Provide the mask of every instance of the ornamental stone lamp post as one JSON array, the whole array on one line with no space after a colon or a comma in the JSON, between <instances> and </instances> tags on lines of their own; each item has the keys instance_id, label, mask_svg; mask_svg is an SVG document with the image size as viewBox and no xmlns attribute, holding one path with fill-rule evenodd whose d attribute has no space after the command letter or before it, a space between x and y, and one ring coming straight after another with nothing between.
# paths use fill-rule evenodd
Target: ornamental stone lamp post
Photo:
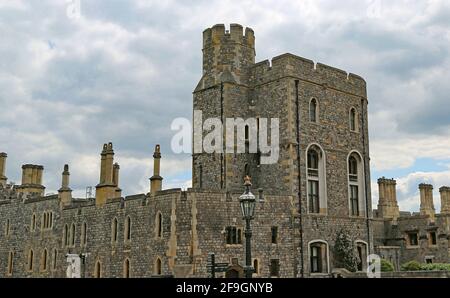
<instances>
[{"instance_id":1,"label":"ornamental stone lamp post","mask_svg":"<svg viewBox=\"0 0 450 298\"><path fill-rule=\"evenodd\" d=\"M245 233L244 231L246 241L245 254L246 265L244 269L246 278L252 278L252 274L254 270L252 266L251 251L251 242L252 232L250 223L254 216L255 208L255 196L251 193L250 189L251 185L251 178L247 175L244 179L245 192L240 196L240 205L243 218L246 223Z\"/></svg>"}]
</instances>

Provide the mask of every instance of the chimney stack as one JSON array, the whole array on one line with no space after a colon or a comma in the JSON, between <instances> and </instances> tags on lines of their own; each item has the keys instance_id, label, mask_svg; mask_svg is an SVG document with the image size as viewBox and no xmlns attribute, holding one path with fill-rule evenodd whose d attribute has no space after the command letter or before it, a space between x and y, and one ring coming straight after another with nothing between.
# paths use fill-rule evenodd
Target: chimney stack
<instances>
[{"instance_id":1,"label":"chimney stack","mask_svg":"<svg viewBox=\"0 0 450 298\"><path fill-rule=\"evenodd\" d=\"M111 142L108 143L103 145L103 149L101 153L101 165L100 180L100 184L112 185L113 183L113 163L114 155L113 146Z\"/></svg>"},{"instance_id":2,"label":"chimney stack","mask_svg":"<svg viewBox=\"0 0 450 298\"><path fill-rule=\"evenodd\" d=\"M163 178L160 175L160 162L161 156L160 149L160 145L156 145L155 148L154 155L153 153L154 163L153 175L150 179L150 194L154 194L162 189L162 182Z\"/></svg>"},{"instance_id":3,"label":"chimney stack","mask_svg":"<svg viewBox=\"0 0 450 298\"><path fill-rule=\"evenodd\" d=\"M434 221L435 212L433 200L433 186L429 184L425 184L423 183L419 185L420 195L420 214L423 215L427 215L430 217L431 221Z\"/></svg>"},{"instance_id":4,"label":"chimney stack","mask_svg":"<svg viewBox=\"0 0 450 298\"><path fill-rule=\"evenodd\" d=\"M0 155L0 186L1 184L4 188L5 187L7 182L6 171L6 162L7 154L3 152L1 152Z\"/></svg>"},{"instance_id":5,"label":"chimney stack","mask_svg":"<svg viewBox=\"0 0 450 298\"><path fill-rule=\"evenodd\" d=\"M114 182L114 167L113 162L114 156L113 145L110 141L108 144L103 144L103 149L101 153L101 160L100 179L99 183L96 187L96 205L101 206L105 204L107 200L113 198L117 197L117 186ZM117 170L117 182L118 180L118 168Z\"/></svg>"},{"instance_id":6,"label":"chimney stack","mask_svg":"<svg viewBox=\"0 0 450 298\"><path fill-rule=\"evenodd\" d=\"M116 197L121 197L121 189L119 187L119 173L120 167L118 163L114 163L113 168L113 183L116 187Z\"/></svg>"},{"instance_id":7,"label":"chimney stack","mask_svg":"<svg viewBox=\"0 0 450 298\"><path fill-rule=\"evenodd\" d=\"M390 218L396 220L399 216L399 209L396 196L396 181L393 179L387 179L383 177L383 178L378 179L379 193L378 209L378 213L381 217L386 218Z\"/></svg>"},{"instance_id":8,"label":"chimney stack","mask_svg":"<svg viewBox=\"0 0 450 298\"><path fill-rule=\"evenodd\" d=\"M45 188L42 184L42 178L44 167L41 165L26 164L22 166L22 184L16 187L19 193L34 193L38 194L42 196L44 195Z\"/></svg>"},{"instance_id":9,"label":"chimney stack","mask_svg":"<svg viewBox=\"0 0 450 298\"><path fill-rule=\"evenodd\" d=\"M69 186L69 178L70 174L69 170L69 166L67 164L65 165L64 166L64 170L62 173L62 180L61 187L58 191L61 204L65 206L70 205L72 200L72 191Z\"/></svg>"},{"instance_id":10,"label":"chimney stack","mask_svg":"<svg viewBox=\"0 0 450 298\"><path fill-rule=\"evenodd\" d=\"M439 189L441 198L441 214L450 214L450 187L446 186L444 186Z\"/></svg>"}]
</instances>

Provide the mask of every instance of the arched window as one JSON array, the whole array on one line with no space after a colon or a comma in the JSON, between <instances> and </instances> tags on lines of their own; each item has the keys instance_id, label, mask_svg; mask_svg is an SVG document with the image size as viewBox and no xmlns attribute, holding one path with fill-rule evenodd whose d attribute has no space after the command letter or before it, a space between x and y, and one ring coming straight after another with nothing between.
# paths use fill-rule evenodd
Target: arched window
<instances>
[{"instance_id":1,"label":"arched window","mask_svg":"<svg viewBox=\"0 0 450 298\"><path fill-rule=\"evenodd\" d=\"M124 278L130 278L130 262L128 258L126 258L124 262L123 275Z\"/></svg>"},{"instance_id":2,"label":"arched window","mask_svg":"<svg viewBox=\"0 0 450 298\"><path fill-rule=\"evenodd\" d=\"M326 197L325 164L324 155L323 151L320 147L316 145L311 145L307 151L307 185L308 209L309 213L326 213Z\"/></svg>"},{"instance_id":3,"label":"arched window","mask_svg":"<svg viewBox=\"0 0 450 298\"><path fill-rule=\"evenodd\" d=\"M326 242L319 240L317 241L310 242L309 248L310 262L310 272L313 273L328 273L328 246Z\"/></svg>"},{"instance_id":4,"label":"arched window","mask_svg":"<svg viewBox=\"0 0 450 298\"><path fill-rule=\"evenodd\" d=\"M95 265L94 274L94 278L101 278L101 273L102 275L101 268L101 264L99 260L98 259Z\"/></svg>"},{"instance_id":5,"label":"arched window","mask_svg":"<svg viewBox=\"0 0 450 298\"><path fill-rule=\"evenodd\" d=\"M358 258L358 262L357 267L358 271L365 271L367 267L367 263L368 247L366 242L359 240L357 240L356 243L357 254Z\"/></svg>"},{"instance_id":6,"label":"arched window","mask_svg":"<svg viewBox=\"0 0 450 298\"><path fill-rule=\"evenodd\" d=\"M53 265L52 269L55 270L57 269L57 262L58 252L56 248L54 249L53 250L53 262L52 267Z\"/></svg>"},{"instance_id":7,"label":"arched window","mask_svg":"<svg viewBox=\"0 0 450 298\"><path fill-rule=\"evenodd\" d=\"M13 273L13 268L14 252L12 251L10 251L8 257L8 265L7 269L8 275L12 275Z\"/></svg>"},{"instance_id":8,"label":"arched window","mask_svg":"<svg viewBox=\"0 0 450 298\"><path fill-rule=\"evenodd\" d=\"M49 212L49 227L50 229L53 228L53 212Z\"/></svg>"},{"instance_id":9,"label":"arched window","mask_svg":"<svg viewBox=\"0 0 450 298\"><path fill-rule=\"evenodd\" d=\"M316 149L310 149L308 152L308 175L313 176L318 176L319 168L319 155Z\"/></svg>"},{"instance_id":10,"label":"arched window","mask_svg":"<svg viewBox=\"0 0 450 298\"><path fill-rule=\"evenodd\" d=\"M312 98L309 104L309 118L310 122L317 123L318 121L318 103L316 99L314 98Z\"/></svg>"},{"instance_id":11,"label":"arched window","mask_svg":"<svg viewBox=\"0 0 450 298\"><path fill-rule=\"evenodd\" d=\"M45 229L47 228L46 223L47 225L46 219L47 221L47 216L46 212L44 212L42 217L41 228L41 229Z\"/></svg>"},{"instance_id":12,"label":"arched window","mask_svg":"<svg viewBox=\"0 0 450 298\"><path fill-rule=\"evenodd\" d=\"M35 231L36 229L36 216L33 212L31 223L31 231Z\"/></svg>"},{"instance_id":13,"label":"arched window","mask_svg":"<svg viewBox=\"0 0 450 298\"><path fill-rule=\"evenodd\" d=\"M364 189L364 173L362 161L361 156L356 152L352 152L348 158L348 169L349 207L349 211L351 216L360 216L365 214Z\"/></svg>"},{"instance_id":14,"label":"arched window","mask_svg":"<svg viewBox=\"0 0 450 298\"><path fill-rule=\"evenodd\" d=\"M52 226L52 212L44 212L43 215L41 224L41 228L45 230L51 228Z\"/></svg>"},{"instance_id":15,"label":"arched window","mask_svg":"<svg viewBox=\"0 0 450 298\"><path fill-rule=\"evenodd\" d=\"M118 222L117 218L114 218L112 223L111 234L111 240L113 244L117 242L118 240Z\"/></svg>"},{"instance_id":16,"label":"arched window","mask_svg":"<svg viewBox=\"0 0 450 298\"><path fill-rule=\"evenodd\" d=\"M356 131L357 129L357 119L356 110L355 108L351 108L349 113L350 125L350 130L352 131Z\"/></svg>"},{"instance_id":17,"label":"arched window","mask_svg":"<svg viewBox=\"0 0 450 298\"><path fill-rule=\"evenodd\" d=\"M131 239L131 220L130 216L127 216L125 223L125 233L124 237L125 241L130 241Z\"/></svg>"},{"instance_id":18,"label":"arched window","mask_svg":"<svg viewBox=\"0 0 450 298\"><path fill-rule=\"evenodd\" d=\"M63 236L63 246L68 246L69 244L69 229L67 223L64 227Z\"/></svg>"},{"instance_id":19,"label":"arched window","mask_svg":"<svg viewBox=\"0 0 450 298\"><path fill-rule=\"evenodd\" d=\"M28 267L27 265L28 271L33 271L34 255L34 253L32 249L30 249L28 257Z\"/></svg>"},{"instance_id":20,"label":"arched window","mask_svg":"<svg viewBox=\"0 0 450 298\"><path fill-rule=\"evenodd\" d=\"M81 238L81 246L86 246L87 242L87 223L85 222L84 221L82 225Z\"/></svg>"},{"instance_id":21,"label":"arched window","mask_svg":"<svg viewBox=\"0 0 450 298\"><path fill-rule=\"evenodd\" d=\"M161 212L158 212L156 216L156 226L155 224L156 230L156 237L158 238L162 238L163 232L163 227L162 216Z\"/></svg>"},{"instance_id":22,"label":"arched window","mask_svg":"<svg viewBox=\"0 0 450 298\"><path fill-rule=\"evenodd\" d=\"M71 226L70 237L70 244L71 246L75 246L75 241L76 237L75 233L76 229L75 230L75 225L73 222Z\"/></svg>"},{"instance_id":23,"label":"arched window","mask_svg":"<svg viewBox=\"0 0 450 298\"><path fill-rule=\"evenodd\" d=\"M42 254L41 263L41 271L47 271L47 264L48 254L47 249L44 249Z\"/></svg>"},{"instance_id":24,"label":"arched window","mask_svg":"<svg viewBox=\"0 0 450 298\"><path fill-rule=\"evenodd\" d=\"M352 181L358 181L358 164L357 160L354 155L351 155L349 158L349 180Z\"/></svg>"},{"instance_id":25,"label":"arched window","mask_svg":"<svg viewBox=\"0 0 450 298\"><path fill-rule=\"evenodd\" d=\"M162 262L160 258L158 257L155 262L155 269L154 271L155 275L161 275L162 273Z\"/></svg>"}]
</instances>

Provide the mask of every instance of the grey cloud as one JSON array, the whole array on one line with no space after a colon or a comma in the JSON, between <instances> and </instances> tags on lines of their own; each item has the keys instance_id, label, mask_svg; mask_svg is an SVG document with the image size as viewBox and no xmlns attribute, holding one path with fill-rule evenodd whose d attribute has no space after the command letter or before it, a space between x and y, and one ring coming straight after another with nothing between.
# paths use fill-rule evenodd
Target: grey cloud
<instances>
[{"instance_id":1,"label":"grey cloud","mask_svg":"<svg viewBox=\"0 0 450 298\"><path fill-rule=\"evenodd\" d=\"M399 118L399 127L403 130L411 134L440 134L444 135L449 132L450 124L450 87L448 83L444 85L444 81L450 82L450 72L446 77L438 79L438 82L432 82L425 87L428 92L426 99L415 105L406 109Z\"/></svg>"},{"instance_id":2,"label":"grey cloud","mask_svg":"<svg viewBox=\"0 0 450 298\"><path fill-rule=\"evenodd\" d=\"M258 61L286 52L290 52L364 76L368 80L370 117L389 110L381 117L393 130L386 134L384 125L371 123L371 135L374 139L395 138L427 132L440 135L448 124L448 74L442 71L448 64L449 44L445 33L448 28L448 6L436 6L409 24L407 20L396 28L391 23L411 16L411 9L404 13L397 9L381 19L371 19L366 16L367 3L363 1L264 2L256 4L248 1L229 3L221 1L199 1L141 2L147 5L139 6L139 1L82 1L83 19L79 21L67 19L65 1L43 1L27 3L28 9L7 9L0 11L0 105L8 107L8 111L0 110L0 136L2 140L0 151L9 151L8 176L18 181L20 177L20 164L27 162L43 163L46 167L45 179L49 189L58 189L62 164L72 162L74 187L81 191L85 185L96 185L96 171L84 176L80 163L87 163L86 159L98 161L102 142L114 141L117 159L135 158L149 161L155 142L162 145L164 158L184 163L190 155L177 156L170 152L170 123L174 117L191 117L193 90L201 75L202 30L219 22L227 24L237 22L255 29ZM140 191L151 165L122 164L122 186L125 194ZM190 171L190 166L182 166L164 181L172 185L176 175ZM427 98L411 86L411 81L427 90ZM432 70L444 73L431 79L426 75ZM413 90L402 98L402 90ZM422 12L425 3L417 4ZM310 11L305 5L314 5Z\"/></svg>"}]
</instances>

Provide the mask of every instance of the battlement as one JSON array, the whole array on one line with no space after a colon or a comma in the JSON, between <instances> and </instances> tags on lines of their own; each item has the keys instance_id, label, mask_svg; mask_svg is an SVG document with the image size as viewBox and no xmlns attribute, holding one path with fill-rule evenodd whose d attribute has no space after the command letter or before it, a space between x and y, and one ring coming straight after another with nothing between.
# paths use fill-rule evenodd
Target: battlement
<instances>
[{"instance_id":1,"label":"battlement","mask_svg":"<svg viewBox=\"0 0 450 298\"><path fill-rule=\"evenodd\" d=\"M255 47L255 40L254 31L250 28L245 28L245 33L242 25L238 24L230 24L230 29L227 31L224 24L215 24L212 28L208 28L203 31L203 48L205 48L225 42L232 42L237 43L253 48Z\"/></svg>"},{"instance_id":2,"label":"battlement","mask_svg":"<svg viewBox=\"0 0 450 298\"><path fill-rule=\"evenodd\" d=\"M320 63L316 63L311 60L290 53L286 53L278 56L273 57L271 61L265 60L254 64L252 68L253 82L256 85L265 83L271 80L285 76L289 76L296 77L300 79L354 94L366 98L366 83L363 78L355 74L346 72L346 71Z\"/></svg>"}]
</instances>

